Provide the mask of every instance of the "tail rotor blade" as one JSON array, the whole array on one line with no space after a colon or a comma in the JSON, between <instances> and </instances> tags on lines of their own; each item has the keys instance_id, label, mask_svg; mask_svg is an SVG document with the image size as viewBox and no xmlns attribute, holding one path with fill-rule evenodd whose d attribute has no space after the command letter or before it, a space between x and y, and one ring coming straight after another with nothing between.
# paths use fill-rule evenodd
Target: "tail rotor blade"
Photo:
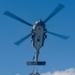
<instances>
[{"instance_id":1,"label":"tail rotor blade","mask_svg":"<svg viewBox=\"0 0 75 75\"><path fill-rule=\"evenodd\" d=\"M14 43L17 45L20 45L22 43L28 38L31 36L31 33L29 34L18 41Z\"/></svg>"},{"instance_id":2,"label":"tail rotor blade","mask_svg":"<svg viewBox=\"0 0 75 75\"><path fill-rule=\"evenodd\" d=\"M64 39L68 39L70 37L68 36L67 36L59 34L53 32L47 31L47 33L51 34L57 37Z\"/></svg>"},{"instance_id":3,"label":"tail rotor blade","mask_svg":"<svg viewBox=\"0 0 75 75\"><path fill-rule=\"evenodd\" d=\"M59 4L51 14L45 19L44 23L45 23L54 16L65 7L63 6L65 5Z\"/></svg>"},{"instance_id":4,"label":"tail rotor blade","mask_svg":"<svg viewBox=\"0 0 75 75\"><path fill-rule=\"evenodd\" d=\"M4 12L3 14L8 16L21 22L30 26L34 26L33 25L25 21L12 13L8 11Z\"/></svg>"}]
</instances>

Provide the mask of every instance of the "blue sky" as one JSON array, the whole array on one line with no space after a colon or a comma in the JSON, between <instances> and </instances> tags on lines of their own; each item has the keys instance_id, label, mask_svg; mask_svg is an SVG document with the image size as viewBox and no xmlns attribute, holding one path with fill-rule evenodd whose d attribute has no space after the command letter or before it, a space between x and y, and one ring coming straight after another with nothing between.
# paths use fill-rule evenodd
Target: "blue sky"
<instances>
[{"instance_id":1,"label":"blue sky","mask_svg":"<svg viewBox=\"0 0 75 75\"><path fill-rule=\"evenodd\" d=\"M47 18L47 17L58 5L60 3L66 6L65 7L65 8L46 23L46 28L50 31L70 36L71 37L67 40L63 40L54 36L47 34L47 39L45 41L44 47L41 48L40 53L39 60L45 60L47 62L46 66L40 66L38 67L39 71L39 73L54 72L58 70L61 71L65 70L66 71L68 69L73 68L74 71L75 69L75 2L74 0L70 1L72 0L0 0L0 75L28 75L33 70L33 66L28 66L27 67L26 62L32 60L32 58L34 54L34 49L31 42L31 38L28 39L23 43L19 46L16 46L14 43L18 40L25 36L26 35L31 32L32 27L30 27L18 21L8 17L2 14L6 11L9 11L20 17L25 20L29 22L30 23L34 24L35 21L39 19L44 20ZM49 75L51 74L47 74L45 75Z\"/></svg>"}]
</instances>

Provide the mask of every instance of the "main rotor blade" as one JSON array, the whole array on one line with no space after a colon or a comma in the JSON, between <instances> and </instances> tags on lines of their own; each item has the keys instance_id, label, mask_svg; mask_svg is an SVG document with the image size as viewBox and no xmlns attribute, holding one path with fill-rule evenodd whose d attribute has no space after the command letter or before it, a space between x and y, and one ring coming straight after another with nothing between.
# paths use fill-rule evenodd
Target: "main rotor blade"
<instances>
[{"instance_id":1,"label":"main rotor blade","mask_svg":"<svg viewBox=\"0 0 75 75\"><path fill-rule=\"evenodd\" d=\"M24 39L25 40L31 36L31 33L29 34L18 41L14 43L17 45L20 45L23 41L24 43Z\"/></svg>"},{"instance_id":2,"label":"main rotor blade","mask_svg":"<svg viewBox=\"0 0 75 75\"><path fill-rule=\"evenodd\" d=\"M65 7L63 6L65 5L59 4L51 14L46 18L44 22L46 23L46 22L54 16Z\"/></svg>"},{"instance_id":3,"label":"main rotor blade","mask_svg":"<svg viewBox=\"0 0 75 75\"><path fill-rule=\"evenodd\" d=\"M50 34L51 34L57 37L64 39L68 39L70 37L68 36L67 36L55 33L48 31L46 32Z\"/></svg>"},{"instance_id":4,"label":"main rotor blade","mask_svg":"<svg viewBox=\"0 0 75 75\"><path fill-rule=\"evenodd\" d=\"M3 14L8 16L21 22L30 26L34 26L33 25L29 23L18 17L12 13L8 11L4 12Z\"/></svg>"}]
</instances>

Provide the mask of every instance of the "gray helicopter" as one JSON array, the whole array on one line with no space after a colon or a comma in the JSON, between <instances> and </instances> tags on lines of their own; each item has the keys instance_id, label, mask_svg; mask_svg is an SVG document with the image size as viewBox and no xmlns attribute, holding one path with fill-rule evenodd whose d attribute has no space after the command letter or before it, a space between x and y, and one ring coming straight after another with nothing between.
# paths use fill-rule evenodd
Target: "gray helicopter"
<instances>
[{"instance_id":1,"label":"gray helicopter","mask_svg":"<svg viewBox=\"0 0 75 75\"><path fill-rule=\"evenodd\" d=\"M40 48L44 45L44 42L47 37L46 33L48 33L57 37L64 39L68 39L70 37L68 36L67 36L59 34L53 32L47 31L45 23L51 19L53 17L64 8L64 5L60 4L54 9L54 10L44 21L40 20L37 20L34 24L34 25L18 17L12 13L8 11L6 11L5 10L4 15L6 15L10 17L23 23L27 25L32 27L32 31L26 36L19 40L20 41L15 42L16 45L20 45L22 43L28 38L31 36L32 42L33 45L35 49L35 53L34 60L33 62L27 62L28 65L44 65L47 63L44 61L38 61L39 52Z\"/></svg>"}]
</instances>

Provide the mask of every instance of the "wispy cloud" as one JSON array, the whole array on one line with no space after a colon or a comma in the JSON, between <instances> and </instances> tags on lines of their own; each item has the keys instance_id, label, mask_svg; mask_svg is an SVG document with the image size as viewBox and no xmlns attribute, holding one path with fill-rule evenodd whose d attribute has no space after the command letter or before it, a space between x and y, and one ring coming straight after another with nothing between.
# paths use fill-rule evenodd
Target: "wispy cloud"
<instances>
[{"instance_id":1,"label":"wispy cloud","mask_svg":"<svg viewBox=\"0 0 75 75\"><path fill-rule=\"evenodd\" d=\"M21 75L17 73L17 74L14 75Z\"/></svg>"},{"instance_id":2,"label":"wispy cloud","mask_svg":"<svg viewBox=\"0 0 75 75\"><path fill-rule=\"evenodd\" d=\"M73 68L69 68L71 69L68 69L61 71L49 72L43 73L40 75L75 75L75 69Z\"/></svg>"}]
</instances>

